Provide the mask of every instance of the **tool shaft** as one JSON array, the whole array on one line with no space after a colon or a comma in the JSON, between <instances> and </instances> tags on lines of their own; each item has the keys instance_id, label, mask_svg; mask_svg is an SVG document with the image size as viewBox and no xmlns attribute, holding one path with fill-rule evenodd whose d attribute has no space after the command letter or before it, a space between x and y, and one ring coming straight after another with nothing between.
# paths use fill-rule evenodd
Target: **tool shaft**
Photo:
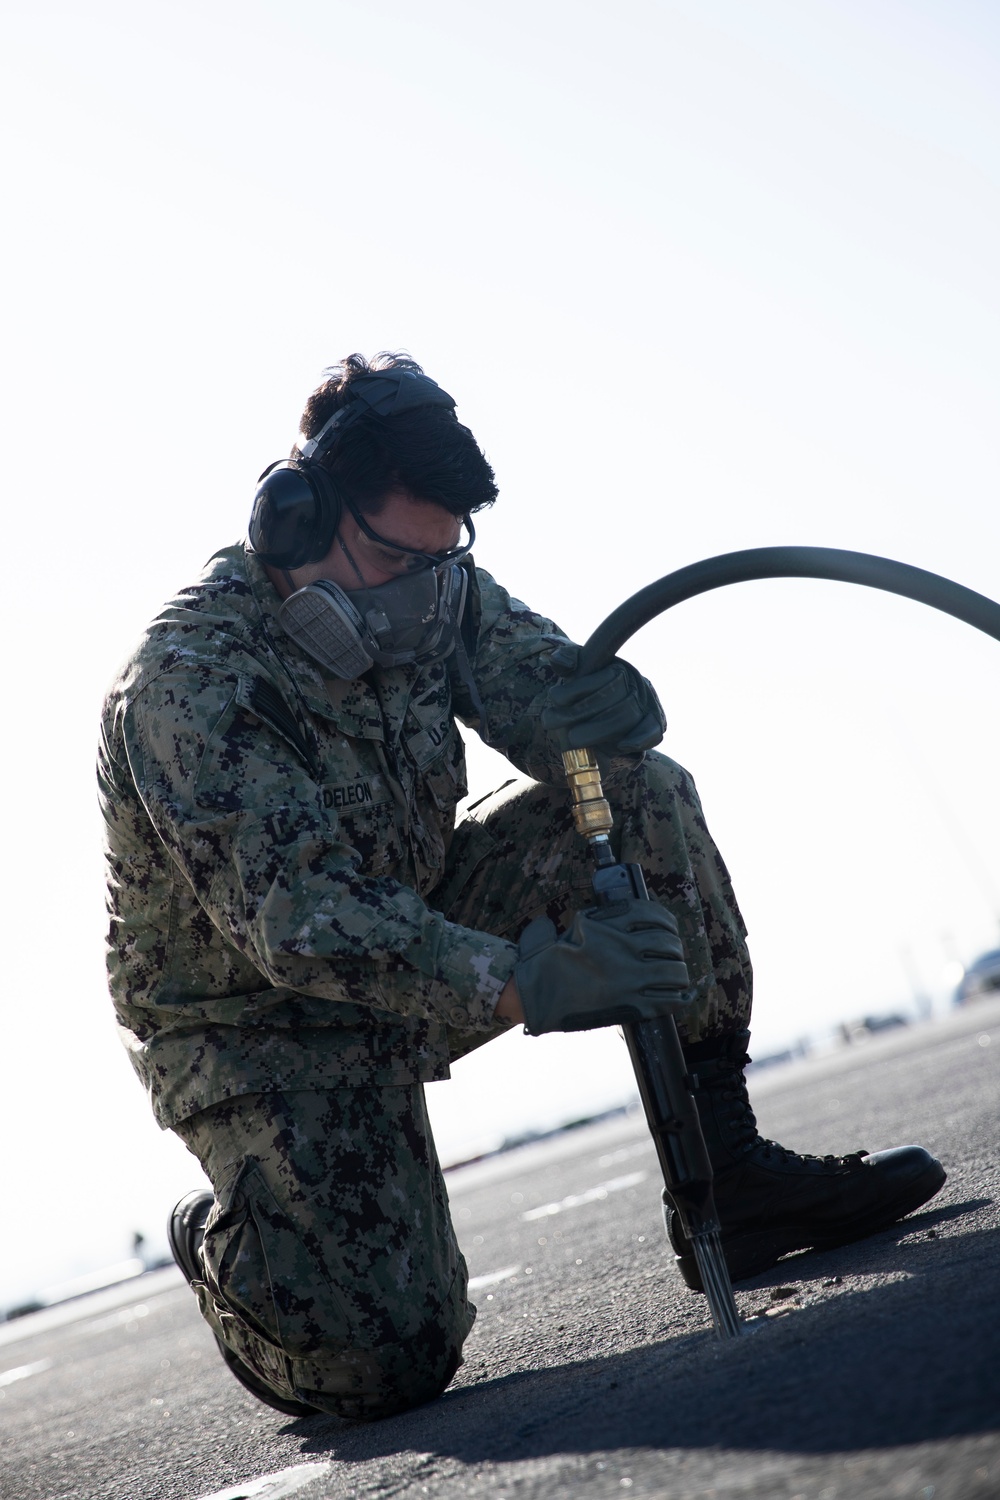
<instances>
[{"instance_id":1,"label":"tool shaft","mask_svg":"<svg viewBox=\"0 0 1000 1500\"><path fill-rule=\"evenodd\" d=\"M668 1016L623 1027L646 1118L667 1186L676 1203L682 1202L689 1231L720 1228L714 1211L712 1188L713 1174L692 1093L686 1084L686 1069L674 1018Z\"/></svg>"},{"instance_id":2,"label":"tool shaft","mask_svg":"<svg viewBox=\"0 0 1000 1500\"><path fill-rule=\"evenodd\" d=\"M722 1248L712 1188L713 1173L674 1017L667 1015L627 1025L623 1028L647 1122L655 1145L665 1185L691 1243L716 1332L721 1337L739 1336L741 1325ZM640 866L616 861L609 840L612 823L610 807L603 795L596 755L584 749L564 752L564 764L572 792L577 830L587 839L595 865L592 883L596 902L604 905L626 897L642 900L650 899Z\"/></svg>"}]
</instances>

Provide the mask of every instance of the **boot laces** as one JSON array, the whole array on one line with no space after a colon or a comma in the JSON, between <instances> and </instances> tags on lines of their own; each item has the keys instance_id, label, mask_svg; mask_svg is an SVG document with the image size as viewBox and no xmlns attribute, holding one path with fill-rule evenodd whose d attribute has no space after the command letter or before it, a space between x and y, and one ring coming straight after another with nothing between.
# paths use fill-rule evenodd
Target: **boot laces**
<instances>
[{"instance_id":1,"label":"boot laces","mask_svg":"<svg viewBox=\"0 0 1000 1500\"><path fill-rule=\"evenodd\" d=\"M751 1060L747 1053L731 1059L730 1063L721 1067L715 1077L706 1078L700 1086L714 1089L720 1100L731 1106L726 1113L730 1130L729 1145L734 1154L747 1155L756 1151L767 1160L817 1162L827 1171L857 1170L868 1151L863 1149L841 1156L827 1154L821 1157L810 1153L796 1152L760 1135L750 1101L744 1070Z\"/></svg>"}]
</instances>

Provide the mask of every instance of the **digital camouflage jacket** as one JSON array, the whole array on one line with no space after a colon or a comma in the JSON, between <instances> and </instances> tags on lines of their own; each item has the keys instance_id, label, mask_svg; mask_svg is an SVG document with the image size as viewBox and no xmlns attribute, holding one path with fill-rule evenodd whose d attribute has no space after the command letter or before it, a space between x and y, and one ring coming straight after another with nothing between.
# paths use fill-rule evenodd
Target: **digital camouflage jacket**
<instances>
[{"instance_id":1,"label":"digital camouflage jacket","mask_svg":"<svg viewBox=\"0 0 1000 1500\"><path fill-rule=\"evenodd\" d=\"M201 579L164 607L121 670L104 704L98 770L107 846L110 986L124 1041L164 1128L226 1097L252 1092L366 1083L386 1085L448 1076L447 1025L489 1030L498 994L513 970L517 950L505 939L450 923L425 901L441 878L458 802L466 793L464 750L455 719L479 729L474 707L448 664L374 671L353 682L327 678L278 625L278 596L258 559L241 545L212 557ZM535 780L560 782L559 754L538 725L556 627L509 596L487 573L477 569L479 624L471 661L493 745Z\"/></svg>"}]
</instances>

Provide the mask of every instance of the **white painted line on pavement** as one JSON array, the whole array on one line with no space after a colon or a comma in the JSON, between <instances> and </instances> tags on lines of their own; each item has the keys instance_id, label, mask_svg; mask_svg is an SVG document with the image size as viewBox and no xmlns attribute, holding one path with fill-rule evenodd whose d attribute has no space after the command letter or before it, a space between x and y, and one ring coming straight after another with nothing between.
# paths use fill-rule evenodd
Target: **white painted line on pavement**
<instances>
[{"instance_id":1,"label":"white painted line on pavement","mask_svg":"<svg viewBox=\"0 0 1000 1500\"><path fill-rule=\"evenodd\" d=\"M646 1140L650 1139L644 1120L637 1109L637 1113L580 1126L537 1141L530 1142L479 1161L448 1167L446 1171L449 1198L454 1198L459 1194L527 1173L548 1165L594 1151L607 1150L640 1134Z\"/></svg>"},{"instance_id":2,"label":"white painted line on pavement","mask_svg":"<svg viewBox=\"0 0 1000 1500\"><path fill-rule=\"evenodd\" d=\"M472 1292L500 1282L514 1275L521 1269L519 1265L512 1265L502 1269L470 1279L468 1285L468 1290Z\"/></svg>"},{"instance_id":3,"label":"white painted line on pavement","mask_svg":"<svg viewBox=\"0 0 1000 1500\"><path fill-rule=\"evenodd\" d=\"M145 1263L138 1257L132 1257L126 1260L42 1289L38 1294L38 1300L46 1307L97 1291L102 1291L113 1285L134 1279L145 1273Z\"/></svg>"},{"instance_id":4,"label":"white painted line on pavement","mask_svg":"<svg viewBox=\"0 0 1000 1500\"><path fill-rule=\"evenodd\" d=\"M626 1189L644 1181L648 1175L645 1171L638 1171L600 1184L579 1194L570 1195L556 1202L550 1202L520 1214L522 1221L532 1221L555 1215L567 1209L605 1199L609 1194Z\"/></svg>"},{"instance_id":5,"label":"white painted line on pavement","mask_svg":"<svg viewBox=\"0 0 1000 1500\"><path fill-rule=\"evenodd\" d=\"M605 1167L615 1164L621 1161L644 1153L652 1149L653 1144L651 1136L641 1141L599 1157L598 1166Z\"/></svg>"},{"instance_id":6,"label":"white painted line on pavement","mask_svg":"<svg viewBox=\"0 0 1000 1500\"><path fill-rule=\"evenodd\" d=\"M10 1369L0 1374L0 1388L50 1369L53 1362L47 1358L35 1362Z\"/></svg>"},{"instance_id":7,"label":"white painted line on pavement","mask_svg":"<svg viewBox=\"0 0 1000 1500\"><path fill-rule=\"evenodd\" d=\"M177 1266L170 1266L114 1285L104 1290L28 1314L0 1325L0 1346L19 1341L83 1319L128 1302L134 1302L138 1292L145 1301L169 1288L179 1288L187 1286Z\"/></svg>"},{"instance_id":8,"label":"white painted line on pavement","mask_svg":"<svg viewBox=\"0 0 1000 1500\"><path fill-rule=\"evenodd\" d=\"M283 1500L330 1473L333 1467L332 1461L297 1465L273 1474L259 1477L200 1498L200 1500Z\"/></svg>"},{"instance_id":9,"label":"white painted line on pavement","mask_svg":"<svg viewBox=\"0 0 1000 1500\"><path fill-rule=\"evenodd\" d=\"M148 1316L151 1308L145 1303L124 1307L107 1316L81 1325L80 1332L85 1333L103 1331L113 1327L125 1326ZM163 1300L163 1296L172 1297L169 1292L154 1300L159 1301Z\"/></svg>"}]
</instances>

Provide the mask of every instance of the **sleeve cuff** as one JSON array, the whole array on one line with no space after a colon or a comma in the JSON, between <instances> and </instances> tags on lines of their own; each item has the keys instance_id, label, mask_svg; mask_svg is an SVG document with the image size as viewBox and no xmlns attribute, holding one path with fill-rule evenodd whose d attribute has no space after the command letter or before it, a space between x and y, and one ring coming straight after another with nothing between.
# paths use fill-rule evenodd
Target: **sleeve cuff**
<instances>
[{"instance_id":1,"label":"sleeve cuff","mask_svg":"<svg viewBox=\"0 0 1000 1500\"><path fill-rule=\"evenodd\" d=\"M503 987L514 971L518 956L516 945L487 932L457 929L464 937L441 962L434 977L423 974L404 963L376 963L375 968L381 997L388 1008L399 1014L429 1016L462 1031L487 1031L496 1028L495 1008Z\"/></svg>"}]
</instances>

